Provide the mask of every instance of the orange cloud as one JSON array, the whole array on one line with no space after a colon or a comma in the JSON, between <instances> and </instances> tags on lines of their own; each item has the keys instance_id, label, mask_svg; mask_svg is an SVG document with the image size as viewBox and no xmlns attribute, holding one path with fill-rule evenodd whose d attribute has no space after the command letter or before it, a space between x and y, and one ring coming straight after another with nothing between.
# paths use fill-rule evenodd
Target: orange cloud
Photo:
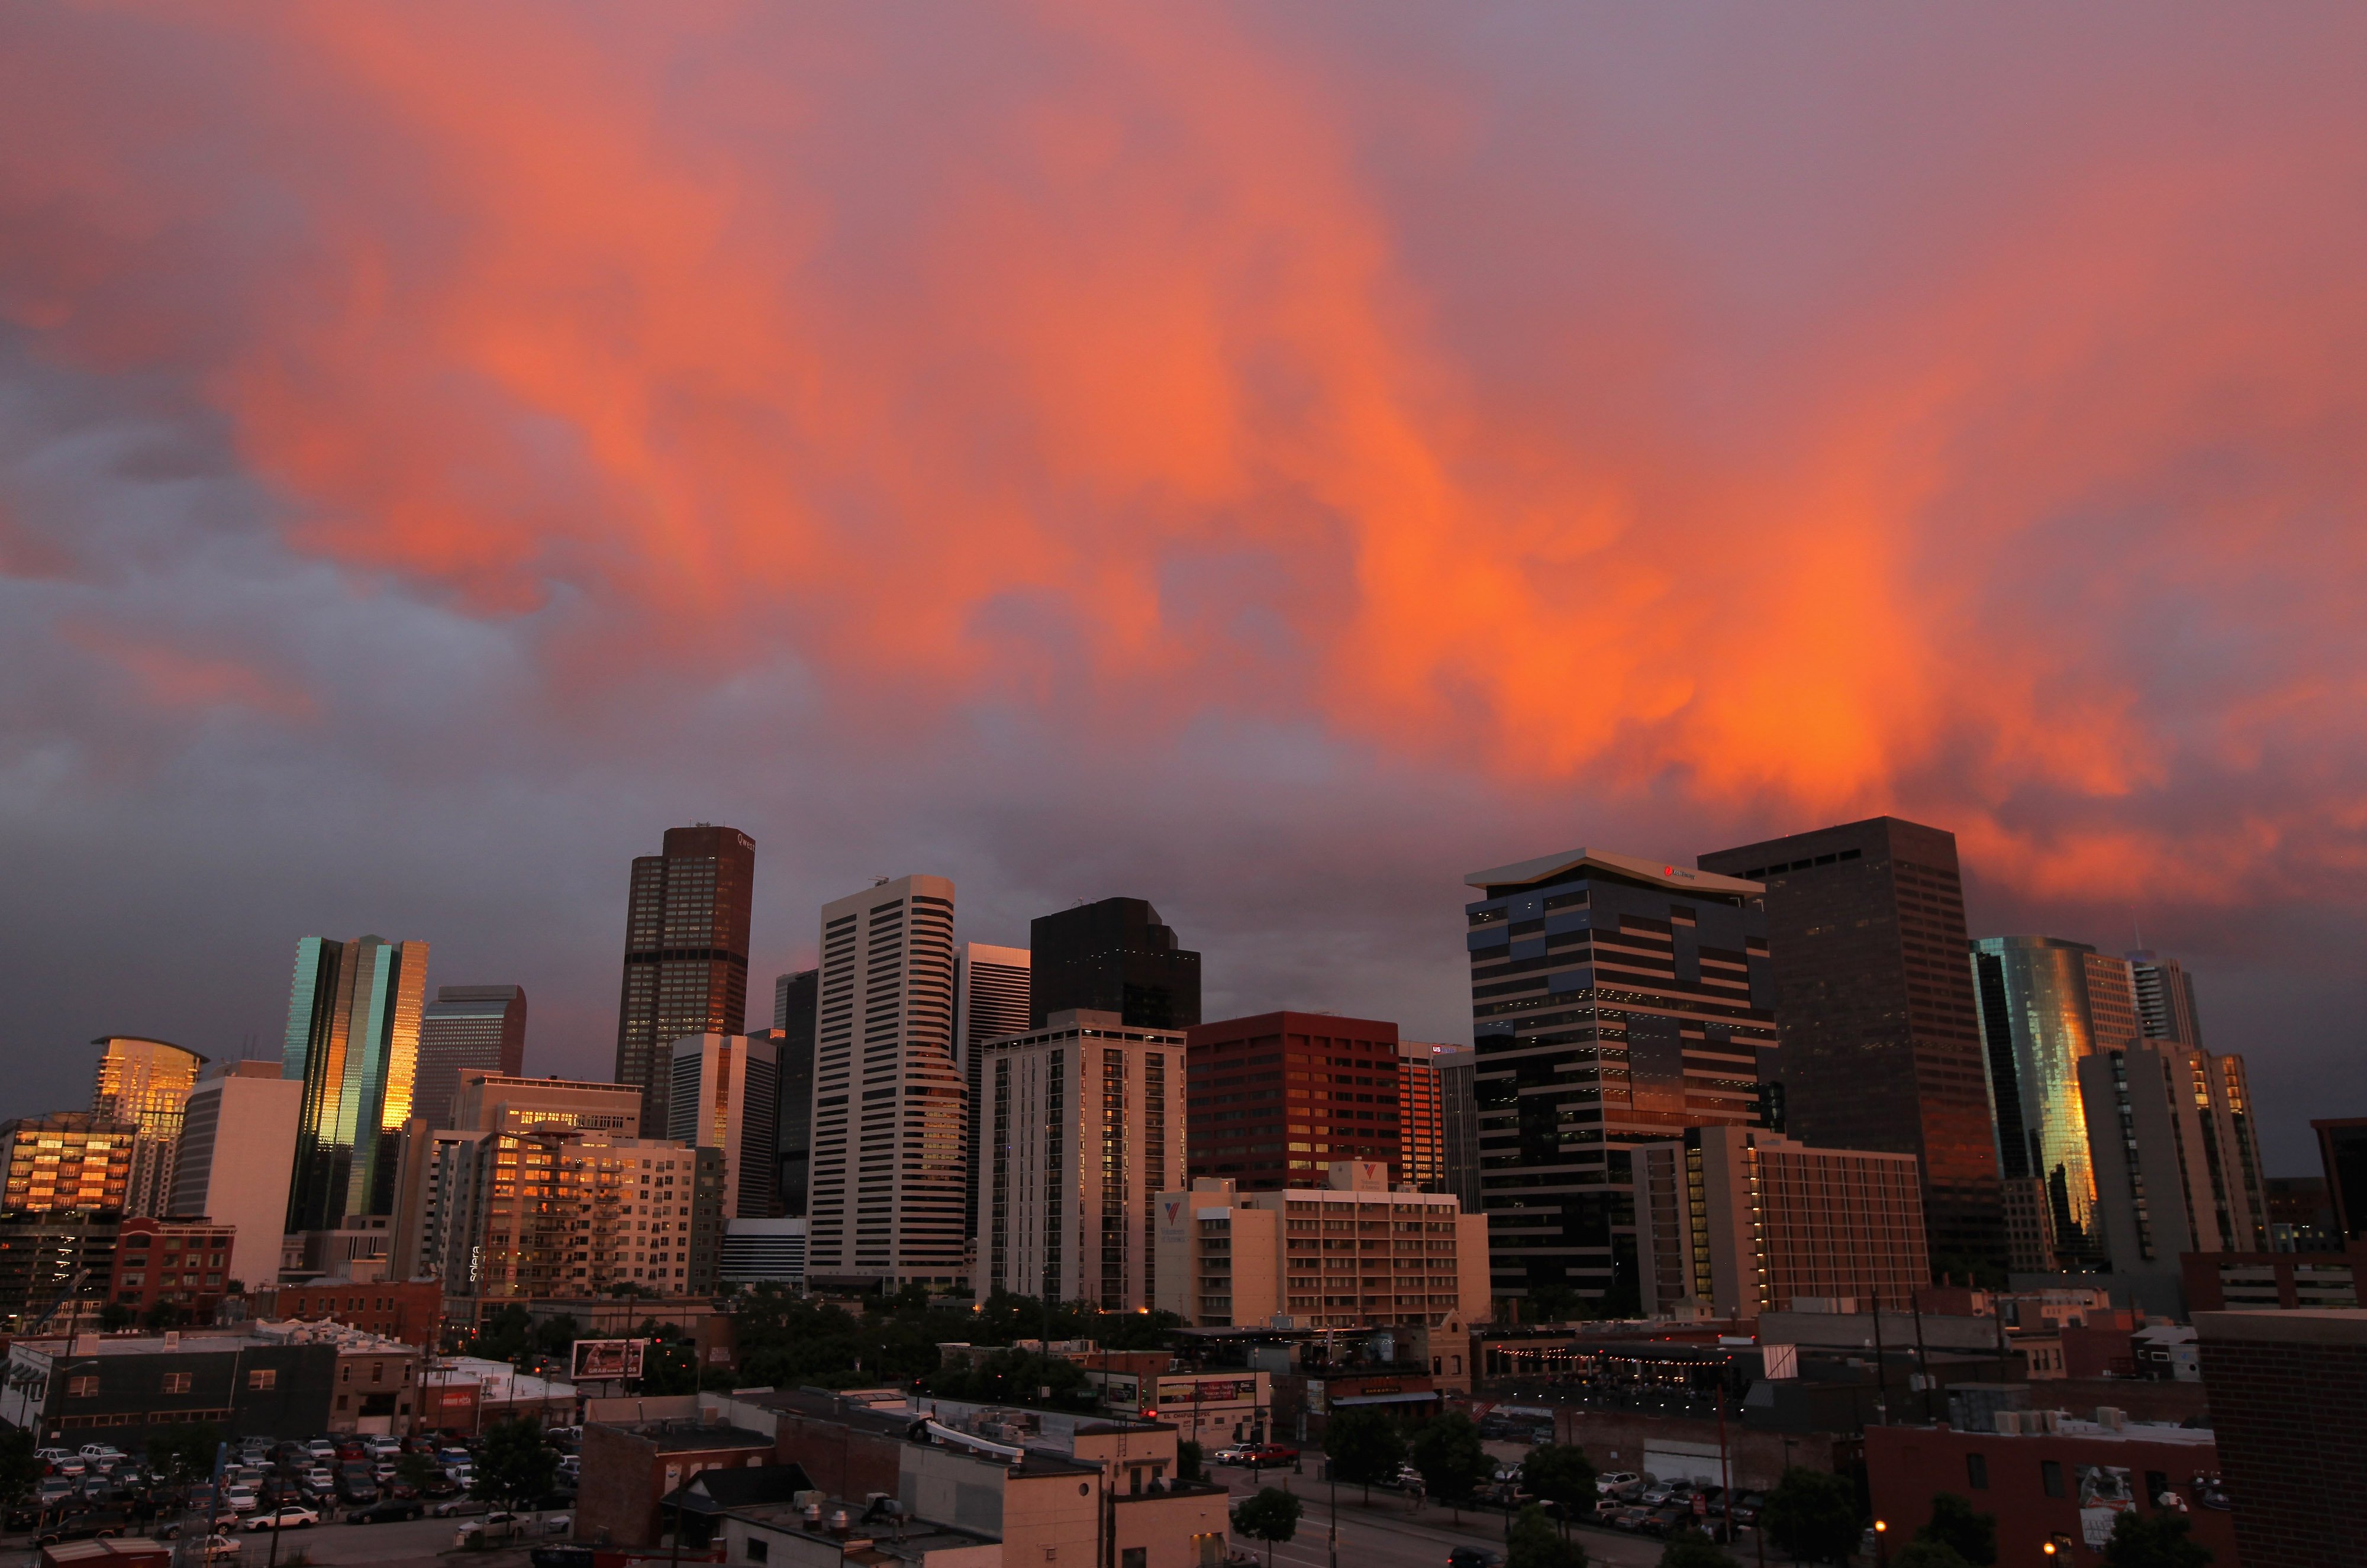
<instances>
[{"instance_id":1,"label":"orange cloud","mask_svg":"<svg viewBox=\"0 0 2367 1568\"><path fill-rule=\"evenodd\" d=\"M1520 158L1478 85L1335 67L1316 42L1236 17L1048 4L918 28L762 8L334 7L126 13L45 32L0 119L0 211L44 241L0 298L57 355L108 365L185 355L252 469L286 495L300 548L498 616L580 601L556 664L583 679L630 660L733 669L788 643L844 703L912 705L1082 691L1081 724L1165 726L1206 705L1303 717L1426 762L1794 821L1898 807L1956 824L1988 864L2035 891L2173 886L2201 854L2232 873L2335 853L2362 808L2355 773L2274 790L2200 827L2178 791L2243 792L2245 769L2349 722L2361 649L2340 625L2367 573L2362 484L2356 220L2293 205L2364 173L2354 137L2327 139L2311 94L2264 79L2212 144L2155 137L2135 85L2044 128L2006 122L1942 198L1865 197L1891 267L1833 274L1751 313L1752 269L1653 231L1606 144L1576 165L1471 169L1472 251L1458 255L1375 162L1401 135L1416 159ZM269 705L229 670L153 671L130 656L152 691ZM2331 682L2290 670L2293 614L2330 627ZM1567 255L1579 288L1539 286L1504 235ZM2201 38L2138 80L2174 85L2215 68ZM242 173L189 187L191 139ZM220 296L164 286L177 265L220 273ZM200 54L212 72L164 73L155 39ZM2165 660L2182 631L2198 668L2182 692ZM1569 209L1568 239L1517 205Z\"/></svg>"}]
</instances>

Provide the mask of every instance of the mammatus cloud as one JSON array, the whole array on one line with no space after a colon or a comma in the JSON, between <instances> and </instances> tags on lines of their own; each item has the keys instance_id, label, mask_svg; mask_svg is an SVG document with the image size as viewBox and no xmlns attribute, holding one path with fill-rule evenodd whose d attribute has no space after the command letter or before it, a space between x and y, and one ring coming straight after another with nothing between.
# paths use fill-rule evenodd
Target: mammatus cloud
<instances>
[{"instance_id":1,"label":"mammatus cloud","mask_svg":"<svg viewBox=\"0 0 2367 1568\"><path fill-rule=\"evenodd\" d=\"M170 380L263 488L289 550L343 569L356 594L416 594L467 618L527 626L554 705L663 669L720 683L793 664L855 728L946 722L974 705L1014 705L1127 745L1207 714L1316 728L1401 762L1763 830L1892 808L1954 825L1970 855L2035 901L2112 901L2208 884L2231 899L2329 894L2361 868L2367 389L2358 187L2367 147L2327 128L2357 101L2356 50L2294 33L2252 47L2196 20L1973 51L1940 19L1852 39L1778 34L1738 12L1723 40L1508 17L1484 35L1392 14L1387 27L1050 4L956 15L537 6L17 9L0 62L0 316L48 366ZM157 636L89 645L130 677L136 699L318 721L304 675ZM54 572L66 547L0 512L0 570ZM1641 94L1619 60L1659 62L1673 103Z\"/></svg>"}]
</instances>

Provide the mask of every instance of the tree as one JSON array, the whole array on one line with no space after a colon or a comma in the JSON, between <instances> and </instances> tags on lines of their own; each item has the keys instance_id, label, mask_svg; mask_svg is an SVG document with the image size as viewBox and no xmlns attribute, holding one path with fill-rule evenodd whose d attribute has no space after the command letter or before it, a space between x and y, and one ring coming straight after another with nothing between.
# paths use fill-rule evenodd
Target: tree
<instances>
[{"instance_id":1,"label":"tree","mask_svg":"<svg viewBox=\"0 0 2367 1568\"><path fill-rule=\"evenodd\" d=\"M1331 1415L1322 1440L1334 1480L1362 1486L1368 1504L1371 1485L1393 1479L1406 1454L1406 1440L1396 1423L1376 1407L1353 1407Z\"/></svg>"},{"instance_id":2,"label":"tree","mask_svg":"<svg viewBox=\"0 0 2367 1568\"><path fill-rule=\"evenodd\" d=\"M581 1333L580 1325L572 1314L561 1314L540 1324L533 1331L535 1344L545 1355L557 1359L566 1359L574 1341Z\"/></svg>"},{"instance_id":3,"label":"tree","mask_svg":"<svg viewBox=\"0 0 2367 1568\"><path fill-rule=\"evenodd\" d=\"M1967 1560L1951 1545L1944 1541L1920 1535L1891 1560L1892 1568L1973 1568Z\"/></svg>"},{"instance_id":4,"label":"tree","mask_svg":"<svg viewBox=\"0 0 2367 1568\"><path fill-rule=\"evenodd\" d=\"M482 1319L468 1349L476 1356L518 1364L531 1359L533 1325L530 1314L523 1305L513 1303L504 1304Z\"/></svg>"},{"instance_id":5,"label":"tree","mask_svg":"<svg viewBox=\"0 0 2367 1568\"><path fill-rule=\"evenodd\" d=\"M1272 1568L1273 1545L1292 1540L1304 1507L1297 1497L1280 1488L1268 1486L1262 1489L1240 1506L1234 1516L1235 1527L1243 1534L1266 1541L1268 1568Z\"/></svg>"},{"instance_id":6,"label":"tree","mask_svg":"<svg viewBox=\"0 0 2367 1568\"><path fill-rule=\"evenodd\" d=\"M44 1471L44 1463L34 1456L40 1440L32 1428L0 1428L0 1508L12 1510L21 1506L32 1495Z\"/></svg>"},{"instance_id":7,"label":"tree","mask_svg":"<svg viewBox=\"0 0 2367 1568\"><path fill-rule=\"evenodd\" d=\"M120 1303L108 1302L101 1305L98 1316L101 1332L115 1333L131 1327L136 1323L138 1314L134 1309Z\"/></svg>"},{"instance_id":8,"label":"tree","mask_svg":"<svg viewBox=\"0 0 2367 1568\"><path fill-rule=\"evenodd\" d=\"M211 1472L221 1438L218 1427L209 1421L169 1426L152 1434L144 1447L151 1470L174 1482Z\"/></svg>"},{"instance_id":9,"label":"tree","mask_svg":"<svg viewBox=\"0 0 2367 1568\"><path fill-rule=\"evenodd\" d=\"M1596 1471L1579 1446L1546 1443L1533 1448L1521 1464L1521 1484L1535 1495L1560 1506L1565 1535L1570 1517L1581 1516L1591 1519L1597 1495Z\"/></svg>"},{"instance_id":10,"label":"tree","mask_svg":"<svg viewBox=\"0 0 2367 1568\"><path fill-rule=\"evenodd\" d=\"M1675 1533L1665 1547L1659 1562L1659 1568L1739 1568L1735 1558L1698 1530L1686 1527Z\"/></svg>"},{"instance_id":11,"label":"tree","mask_svg":"<svg viewBox=\"0 0 2367 1568\"><path fill-rule=\"evenodd\" d=\"M557 1473L558 1454L543 1441L538 1421L529 1416L497 1422L487 1430L471 1484L471 1495L493 1506L518 1509L551 1491Z\"/></svg>"},{"instance_id":12,"label":"tree","mask_svg":"<svg viewBox=\"0 0 2367 1568\"><path fill-rule=\"evenodd\" d=\"M1422 1476L1427 1493L1449 1504L1459 1524L1459 1511L1478 1483L1492 1471L1492 1461L1485 1451L1475 1423L1457 1411L1433 1417L1419 1430L1410 1446L1410 1461Z\"/></svg>"},{"instance_id":13,"label":"tree","mask_svg":"<svg viewBox=\"0 0 2367 1568\"><path fill-rule=\"evenodd\" d=\"M162 1331L178 1328L188 1321L189 1314L186 1308L173 1302L159 1302L145 1314L144 1325L152 1330Z\"/></svg>"},{"instance_id":14,"label":"tree","mask_svg":"<svg viewBox=\"0 0 2367 1568\"><path fill-rule=\"evenodd\" d=\"M442 1472L433 1456L413 1450L405 1450L396 1460L397 1479L412 1488L414 1493L424 1495L430 1484Z\"/></svg>"},{"instance_id":15,"label":"tree","mask_svg":"<svg viewBox=\"0 0 2367 1568\"><path fill-rule=\"evenodd\" d=\"M1761 1511L1761 1527L1774 1543L1795 1557L1816 1562L1841 1562L1854 1549L1862 1531L1859 1512L1851 1484L1841 1477L1796 1466L1786 1470Z\"/></svg>"},{"instance_id":16,"label":"tree","mask_svg":"<svg viewBox=\"0 0 2367 1568\"><path fill-rule=\"evenodd\" d=\"M1934 1497L1931 1519L1917 1532L1916 1541L1941 1544L1952 1549L1970 1568L1989 1568L1997 1562L1997 1521L1996 1515L1976 1511L1969 1500L1943 1491Z\"/></svg>"},{"instance_id":17,"label":"tree","mask_svg":"<svg viewBox=\"0 0 2367 1568\"><path fill-rule=\"evenodd\" d=\"M1540 1507L1533 1504L1522 1508L1507 1532L1507 1568L1586 1568L1587 1557L1583 1548L1565 1539Z\"/></svg>"},{"instance_id":18,"label":"tree","mask_svg":"<svg viewBox=\"0 0 2367 1568\"><path fill-rule=\"evenodd\" d=\"M2132 1509L2122 1513L2101 1554L2102 1568L2205 1568L2214 1561L2214 1553L2187 1538L2191 1523L2181 1514L2163 1512L2147 1516Z\"/></svg>"}]
</instances>

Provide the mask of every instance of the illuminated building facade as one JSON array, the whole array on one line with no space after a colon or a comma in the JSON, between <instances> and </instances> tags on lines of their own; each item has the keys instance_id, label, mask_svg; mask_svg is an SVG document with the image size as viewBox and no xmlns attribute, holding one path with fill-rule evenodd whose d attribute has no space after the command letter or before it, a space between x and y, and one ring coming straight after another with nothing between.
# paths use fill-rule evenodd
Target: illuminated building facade
<instances>
[{"instance_id":1,"label":"illuminated building facade","mask_svg":"<svg viewBox=\"0 0 2367 1568\"><path fill-rule=\"evenodd\" d=\"M954 1050L954 884L944 878L912 874L832 902L821 910L821 973L814 1086L808 1275L818 1282L954 1284L966 1277L964 1083Z\"/></svg>"},{"instance_id":2,"label":"illuminated building facade","mask_svg":"<svg viewBox=\"0 0 2367 1568\"><path fill-rule=\"evenodd\" d=\"M172 1216L205 1216L232 1232L229 1277L254 1288L277 1279L304 1102L304 1083L283 1076L280 1063L269 1059L225 1063L218 1075L202 1080L188 1097L167 1211Z\"/></svg>"},{"instance_id":3,"label":"illuminated building facade","mask_svg":"<svg viewBox=\"0 0 2367 1568\"><path fill-rule=\"evenodd\" d=\"M715 1289L724 1225L722 1151L544 1124L531 1131L484 1133L475 1143L465 1273L447 1275L447 1289L492 1299L587 1295L628 1283L659 1294L711 1294Z\"/></svg>"},{"instance_id":4,"label":"illuminated building facade","mask_svg":"<svg viewBox=\"0 0 2367 1568\"><path fill-rule=\"evenodd\" d=\"M1399 1148L1396 1168L1396 1180L1430 1193L1448 1190L1443 1089L1439 1060L1462 1055L1455 1047L1429 1043L1399 1041L1398 1098Z\"/></svg>"},{"instance_id":5,"label":"illuminated building facade","mask_svg":"<svg viewBox=\"0 0 2367 1568\"><path fill-rule=\"evenodd\" d=\"M1776 1042L1765 918L1759 883L1583 848L1472 874L1466 881L1480 897L1467 905L1483 1194L1499 1297L1575 1291L1618 1311L1639 1300L1635 1150L1693 1126L1753 1124L1759 1112L1758 1055Z\"/></svg>"},{"instance_id":6,"label":"illuminated building facade","mask_svg":"<svg viewBox=\"0 0 2367 1568\"><path fill-rule=\"evenodd\" d=\"M965 1234L975 1239L979 1235L980 1171L986 1145L982 1123L982 1065L985 1042L995 1038L1027 1033L1030 1029L1030 951L972 942L962 945L956 954L956 1035L966 1088L965 1175Z\"/></svg>"},{"instance_id":7,"label":"illuminated building facade","mask_svg":"<svg viewBox=\"0 0 2367 1568\"><path fill-rule=\"evenodd\" d=\"M186 1103L208 1058L191 1050L146 1037L106 1036L92 1042L100 1051L95 1076L92 1113L106 1119L134 1122L139 1126L124 1206L126 1213L153 1216L164 1213L172 1193L174 1160L180 1138Z\"/></svg>"},{"instance_id":8,"label":"illuminated building facade","mask_svg":"<svg viewBox=\"0 0 2367 1568\"><path fill-rule=\"evenodd\" d=\"M1395 1174L1401 1153L1399 1036L1395 1022L1322 1013L1283 1011L1213 1022L1187 1031L1187 1175L1230 1179L1244 1190L1274 1190L1311 1184L1334 1161L1380 1161Z\"/></svg>"},{"instance_id":9,"label":"illuminated building facade","mask_svg":"<svg viewBox=\"0 0 2367 1568\"><path fill-rule=\"evenodd\" d=\"M976 1291L981 1300L998 1290L1059 1302L1091 1300L1111 1312L1150 1306L1158 1284L1152 1202L1184 1170L1184 1034L1126 1026L1117 1013L1069 1010L1056 1013L1043 1029L984 1042L982 1077L987 1111L977 1207L987 1227L979 1238Z\"/></svg>"},{"instance_id":10,"label":"illuminated building facade","mask_svg":"<svg viewBox=\"0 0 2367 1568\"><path fill-rule=\"evenodd\" d=\"M426 942L393 942L368 935L349 942L306 936L298 944L282 1063L282 1076L303 1083L303 1096L285 1230L289 1233L335 1229L345 1215L391 1213L399 1131L410 1116L429 950Z\"/></svg>"},{"instance_id":11,"label":"illuminated building facade","mask_svg":"<svg viewBox=\"0 0 2367 1568\"><path fill-rule=\"evenodd\" d=\"M667 1136L674 1142L721 1150L724 1159L724 1213L728 1219L772 1218L775 1195L778 1044L769 1032L744 1035L696 1034L673 1042Z\"/></svg>"},{"instance_id":12,"label":"illuminated building facade","mask_svg":"<svg viewBox=\"0 0 2367 1568\"><path fill-rule=\"evenodd\" d=\"M614 1081L634 1086L643 1093L642 1126L664 1127L670 1044L680 1037L705 1032L740 1035L745 1027L749 942L754 857L753 839L732 828L702 824L666 830L659 855L637 857L632 863Z\"/></svg>"},{"instance_id":13,"label":"illuminated building facade","mask_svg":"<svg viewBox=\"0 0 2367 1568\"><path fill-rule=\"evenodd\" d=\"M0 1212L25 1216L75 1211L120 1213L125 1206L138 1123L84 1112L61 1112L14 1120L0 1125L0 1168L6 1170L5 1196L0 1196Z\"/></svg>"},{"instance_id":14,"label":"illuminated building facade","mask_svg":"<svg viewBox=\"0 0 2367 1568\"><path fill-rule=\"evenodd\" d=\"M1762 883L1781 1047L1762 1066L1785 1134L1808 1145L1913 1154L1920 1160L1931 1246L1942 1269L2004 1262L1999 1167L1979 1014L1965 958L1967 937L1955 840L1944 831L1886 816L1701 855L1703 869Z\"/></svg>"}]
</instances>

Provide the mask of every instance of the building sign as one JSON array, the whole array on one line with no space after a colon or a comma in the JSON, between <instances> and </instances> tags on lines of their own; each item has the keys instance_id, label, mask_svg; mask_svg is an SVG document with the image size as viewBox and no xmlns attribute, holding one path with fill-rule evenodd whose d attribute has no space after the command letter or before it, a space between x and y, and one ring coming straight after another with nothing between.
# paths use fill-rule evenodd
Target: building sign
<instances>
[{"instance_id":1,"label":"building sign","mask_svg":"<svg viewBox=\"0 0 2367 1568\"><path fill-rule=\"evenodd\" d=\"M1199 1379L1170 1380L1162 1379L1158 1385L1160 1406L1169 1408L1189 1405L1255 1401L1256 1388L1254 1379Z\"/></svg>"},{"instance_id":2,"label":"building sign","mask_svg":"<svg viewBox=\"0 0 2367 1568\"><path fill-rule=\"evenodd\" d=\"M580 1339L572 1342L572 1382L636 1379L643 1374L645 1347L650 1342L644 1339Z\"/></svg>"},{"instance_id":3,"label":"building sign","mask_svg":"<svg viewBox=\"0 0 2367 1568\"><path fill-rule=\"evenodd\" d=\"M2083 1542L2088 1546L2100 1551L2110 1542L2120 1515L2133 1508L2135 1503L2128 1468L2078 1464L2075 1470Z\"/></svg>"}]
</instances>

